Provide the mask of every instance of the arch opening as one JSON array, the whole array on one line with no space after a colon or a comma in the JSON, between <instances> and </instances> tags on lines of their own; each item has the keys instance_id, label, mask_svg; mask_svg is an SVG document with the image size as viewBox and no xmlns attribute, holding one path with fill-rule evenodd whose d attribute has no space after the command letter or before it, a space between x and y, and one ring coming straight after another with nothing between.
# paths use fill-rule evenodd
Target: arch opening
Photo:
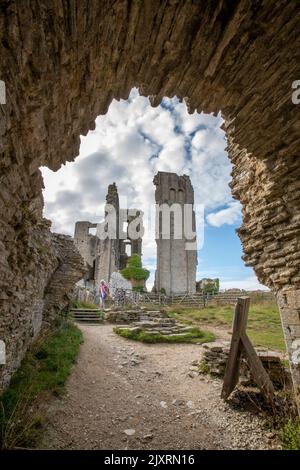
<instances>
[{"instance_id":1,"label":"arch opening","mask_svg":"<svg viewBox=\"0 0 300 470\"><path fill-rule=\"evenodd\" d=\"M139 85L142 95L151 96L152 105L158 106L164 96L186 98L191 111L223 112L229 154L232 164L232 193L243 206L243 222L239 232L244 249L245 262L254 268L259 279L277 293L292 367L295 389L299 395L300 376L296 342L299 338L300 279L299 272L300 249L299 220L299 141L298 108L290 101L291 85L298 77L300 24L298 2L279 1L275 6L266 2L258 8L250 2L220 2L217 12L212 12L209 2L196 3L191 1L166 6L162 4L143 10L139 5L134 12L129 3L116 1L113 7L95 4L93 13L83 14L83 2L75 2L72 23L66 10L57 13L51 2L27 20L26 29L20 19L25 17L16 1L0 12L1 81L6 85L6 104L1 106L0 147L1 157L1 256L2 308L5 325L9 363L7 371L1 379L1 385L6 384L43 322L51 322L59 310L50 297L48 282L55 271L57 287L61 273L57 267L64 263L62 246L69 246L65 238L51 236L48 223L42 219L42 180L38 167L47 166L55 170L78 154L79 136L93 128L95 116L105 114L112 99L127 99L132 86ZM25 28L28 35L27 49L22 49L20 39ZM53 15L53 27L51 31L44 18ZM81 273L79 268L70 280L69 289ZM20 289L24 298L24 308L18 309ZM275 27L266 28L266 20ZM104 45L99 55L98 44ZM113 24L115 28L112 32L107 29ZM16 334L12 340L11 329Z\"/></svg>"},{"instance_id":2,"label":"arch opening","mask_svg":"<svg viewBox=\"0 0 300 470\"><path fill-rule=\"evenodd\" d=\"M93 222L99 219L102 214L108 185L116 181L121 207L137 207L142 209L145 218L149 220L155 203L153 177L159 171L190 175L195 194L195 203L197 207L199 258L197 281L202 277L221 277L221 289L239 288L251 290L265 288L258 281L250 269L245 268L240 258L242 254L235 232L241 221L241 209L238 201L233 200L228 186L232 169L225 149L226 145L225 134L221 129L222 117L202 114L188 114L185 102L181 102L176 97L172 99L164 98L158 108L152 108L148 99L141 96L137 89L133 89L127 101L113 101L106 115L97 117L95 129L86 136L81 138L81 149L75 162L68 163L54 175L50 170L42 169L44 180L45 216L53 221L53 231L73 235L73 228L77 220L86 218ZM152 274L147 284L150 291L153 285L156 262L156 252L154 226L152 219L152 225L144 236L143 245L144 259ZM166 194L169 203L181 204L185 202L185 194L182 188L169 187ZM123 232L127 232L129 222L123 221ZM81 206L74 210L74 201L80 201ZM218 263L223 253L224 260L218 269ZM130 248L126 246L126 254L130 255ZM209 246L205 251L205 238ZM210 235L204 236L204 229ZM224 256L225 243L227 248Z\"/></svg>"}]
</instances>

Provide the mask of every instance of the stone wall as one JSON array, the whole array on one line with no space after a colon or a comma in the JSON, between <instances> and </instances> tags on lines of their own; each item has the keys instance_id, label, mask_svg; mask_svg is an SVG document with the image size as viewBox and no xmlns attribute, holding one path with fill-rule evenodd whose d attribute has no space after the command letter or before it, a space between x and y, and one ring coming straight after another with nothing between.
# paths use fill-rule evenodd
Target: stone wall
<instances>
[{"instance_id":1,"label":"stone wall","mask_svg":"<svg viewBox=\"0 0 300 470\"><path fill-rule=\"evenodd\" d=\"M136 309L110 310L112 311L105 312L105 317L104 315L105 320L111 323L131 323L140 321L140 318L144 311L137 308Z\"/></svg>"},{"instance_id":2,"label":"stone wall","mask_svg":"<svg viewBox=\"0 0 300 470\"><path fill-rule=\"evenodd\" d=\"M54 233L53 238L53 242L57 263L56 269L52 273L43 293L44 302L43 319L44 326L50 326L70 303L74 296L75 283L82 277L85 272L85 266L82 258L75 246L71 237Z\"/></svg>"},{"instance_id":3,"label":"stone wall","mask_svg":"<svg viewBox=\"0 0 300 470\"><path fill-rule=\"evenodd\" d=\"M119 207L119 198L116 183L108 185L104 215L105 220L100 223L93 223L86 221L77 221L75 225L74 240L75 245L86 263L87 269L85 280L92 288L98 289L101 279L109 282L113 273L126 267L128 257L126 253L126 244L130 244L130 255L137 254L142 255L142 237L134 241L122 228L124 222L128 223L137 220L142 222L142 212L135 209L123 209ZM112 231L110 234L106 233L104 238L104 233L107 231L109 224ZM90 228L96 229L95 235L90 234ZM136 215L131 215L129 211L134 213Z\"/></svg>"},{"instance_id":4,"label":"stone wall","mask_svg":"<svg viewBox=\"0 0 300 470\"><path fill-rule=\"evenodd\" d=\"M75 284L84 275L84 268L82 260L71 238L63 235L53 234L49 232L50 222L44 219L34 221L34 214L24 210L24 221L15 241L11 240L13 258L7 260L7 288L0 291L0 337L6 344L6 365L0 365L0 392L8 383L12 374L18 367L28 347L37 336L42 328L49 328L68 304Z\"/></svg>"},{"instance_id":5,"label":"stone wall","mask_svg":"<svg viewBox=\"0 0 300 470\"><path fill-rule=\"evenodd\" d=\"M245 262L253 267L260 280L279 293L280 299L287 291L294 301L281 307L283 322L289 323L289 314L300 310L300 226L299 107L291 102L292 82L300 78L300 2L285 0L269 2L244 0L207 2L155 0L150 2L104 1L99 2L50 0L46 2L2 0L0 12L0 79L6 83L7 101L0 108L0 278L3 307L2 321L12 337L19 337L34 311L39 309L38 285L42 274L52 262L52 256L34 257L32 244L43 232L43 240L49 238L49 226L44 226L40 196L43 185L39 168L43 165L55 170L78 154L79 136L94 128L96 115L105 114L112 99L127 98L132 87L137 85L143 95L150 96L153 106L158 105L164 96L185 98L191 111L222 112L227 135L229 156L233 165L231 186L234 196L243 204L243 221L239 234L244 247ZM286 335L291 360L294 353L290 336ZM11 360L20 361L16 349L11 351ZM298 383L299 363L294 366L295 379ZM295 316L294 332L299 328L300 320ZM21 341L27 344L27 333Z\"/></svg>"},{"instance_id":6,"label":"stone wall","mask_svg":"<svg viewBox=\"0 0 300 470\"><path fill-rule=\"evenodd\" d=\"M164 172L159 171L153 181L156 187L155 194L155 199L157 211L156 216L156 232L158 236L156 240L157 250L157 267L155 275L155 289L157 293L163 292L169 296L175 294L192 294L196 292L197 247L196 242L196 235L193 240L186 238L186 234L191 232L196 233L195 216L194 210L191 211L191 216L190 225L186 226L189 213L184 211L188 205L193 208L194 200L194 191L190 179L187 175L180 176L174 173ZM166 214L164 207L170 208L170 213ZM176 215L175 211L180 209L180 216ZM181 235L177 233L178 227L182 231Z\"/></svg>"},{"instance_id":7,"label":"stone wall","mask_svg":"<svg viewBox=\"0 0 300 470\"><path fill-rule=\"evenodd\" d=\"M205 343L203 346L204 350L201 362L199 367L201 372L206 372L218 377L223 377L224 375L230 348L230 342ZM291 384L291 378L289 372L284 366L281 360L281 355L274 351L270 351L263 348L257 348L256 351L261 361L276 389L290 388ZM242 357L240 371L240 382L246 385L256 385L250 371L249 365L246 359Z\"/></svg>"}]
</instances>

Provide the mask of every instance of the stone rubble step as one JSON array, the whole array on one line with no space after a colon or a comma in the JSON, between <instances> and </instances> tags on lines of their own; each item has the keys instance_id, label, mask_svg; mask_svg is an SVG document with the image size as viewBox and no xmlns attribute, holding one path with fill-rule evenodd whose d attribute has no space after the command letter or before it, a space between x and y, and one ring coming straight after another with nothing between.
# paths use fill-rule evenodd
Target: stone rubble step
<instances>
[{"instance_id":1,"label":"stone rubble step","mask_svg":"<svg viewBox=\"0 0 300 470\"><path fill-rule=\"evenodd\" d=\"M81 317L85 317L89 316L93 317L97 317L101 316L101 312L93 313L88 312L84 313L77 313L71 312L71 316Z\"/></svg>"},{"instance_id":2,"label":"stone rubble step","mask_svg":"<svg viewBox=\"0 0 300 470\"><path fill-rule=\"evenodd\" d=\"M94 319L74 319L74 321L78 323L95 324L102 324L102 322L99 318L98 320Z\"/></svg>"},{"instance_id":3,"label":"stone rubble step","mask_svg":"<svg viewBox=\"0 0 300 470\"><path fill-rule=\"evenodd\" d=\"M102 321L101 317L97 316L72 316L71 318L78 320L98 320L98 319Z\"/></svg>"},{"instance_id":4,"label":"stone rubble step","mask_svg":"<svg viewBox=\"0 0 300 470\"><path fill-rule=\"evenodd\" d=\"M118 330L124 330L129 331L134 333L134 332L138 333L141 329L138 327L132 327L124 326L120 326L119 325Z\"/></svg>"},{"instance_id":5,"label":"stone rubble step","mask_svg":"<svg viewBox=\"0 0 300 470\"><path fill-rule=\"evenodd\" d=\"M101 316L97 315L70 315L71 317L76 318L101 318Z\"/></svg>"},{"instance_id":6,"label":"stone rubble step","mask_svg":"<svg viewBox=\"0 0 300 470\"><path fill-rule=\"evenodd\" d=\"M75 313L79 312L77 313L86 312L102 312L102 310L98 309L79 308L77 309L78 308L74 309L76 308L72 308L68 310L70 311L68 312L74 313L75 311Z\"/></svg>"}]
</instances>

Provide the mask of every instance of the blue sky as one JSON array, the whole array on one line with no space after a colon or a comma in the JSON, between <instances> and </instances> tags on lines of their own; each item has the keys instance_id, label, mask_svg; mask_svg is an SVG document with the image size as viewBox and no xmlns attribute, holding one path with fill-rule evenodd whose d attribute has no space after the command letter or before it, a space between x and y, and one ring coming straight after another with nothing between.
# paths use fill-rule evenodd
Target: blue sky
<instances>
[{"instance_id":1,"label":"blue sky","mask_svg":"<svg viewBox=\"0 0 300 470\"><path fill-rule=\"evenodd\" d=\"M137 89L133 89L128 100L113 101L106 115L97 117L94 130L81 137L80 153L74 162L69 162L55 173L43 167L44 184L45 216L52 221L52 231L73 235L75 221L80 220L88 220L92 222L100 222L103 218L104 203L108 184L116 181L122 206L141 208L146 213L154 202L154 193L153 176L159 171L169 171L190 176L195 191L195 203L204 207L204 219L199 216L197 222L199 249L204 232L204 243L198 254L198 279L205 277L219 277L223 289L234 287L249 289L261 288L252 270L244 266L241 259L242 251L240 242L235 232L241 221L241 208L239 202L233 200L229 188L231 165L225 150L226 141L224 132L220 128L223 118L202 114L188 114L185 103L179 101L176 97L172 99L164 98L160 106L152 108L148 98L140 96ZM153 231L143 241L143 262L151 271L151 277L147 285L151 288L156 262L156 248Z\"/></svg>"}]
</instances>

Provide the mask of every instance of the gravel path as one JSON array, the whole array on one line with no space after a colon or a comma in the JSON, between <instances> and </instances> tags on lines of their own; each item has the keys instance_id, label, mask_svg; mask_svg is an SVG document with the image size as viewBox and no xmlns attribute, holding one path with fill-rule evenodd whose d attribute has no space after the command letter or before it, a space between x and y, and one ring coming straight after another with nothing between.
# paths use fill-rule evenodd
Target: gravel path
<instances>
[{"instance_id":1,"label":"gravel path","mask_svg":"<svg viewBox=\"0 0 300 470\"><path fill-rule=\"evenodd\" d=\"M190 370L192 360L200 358L202 349L201 345L183 344L163 344L149 345L130 341L113 334L112 325L80 326L83 332L84 340L78 359L67 385L67 394L61 399L55 399L49 407L49 424L46 431L44 448L57 449L230 449L263 449L276 448L276 442L263 427L264 422L259 416L243 411L234 410L220 399L221 381L201 376L194 377Z\"/></svg>"}]
</instances>

